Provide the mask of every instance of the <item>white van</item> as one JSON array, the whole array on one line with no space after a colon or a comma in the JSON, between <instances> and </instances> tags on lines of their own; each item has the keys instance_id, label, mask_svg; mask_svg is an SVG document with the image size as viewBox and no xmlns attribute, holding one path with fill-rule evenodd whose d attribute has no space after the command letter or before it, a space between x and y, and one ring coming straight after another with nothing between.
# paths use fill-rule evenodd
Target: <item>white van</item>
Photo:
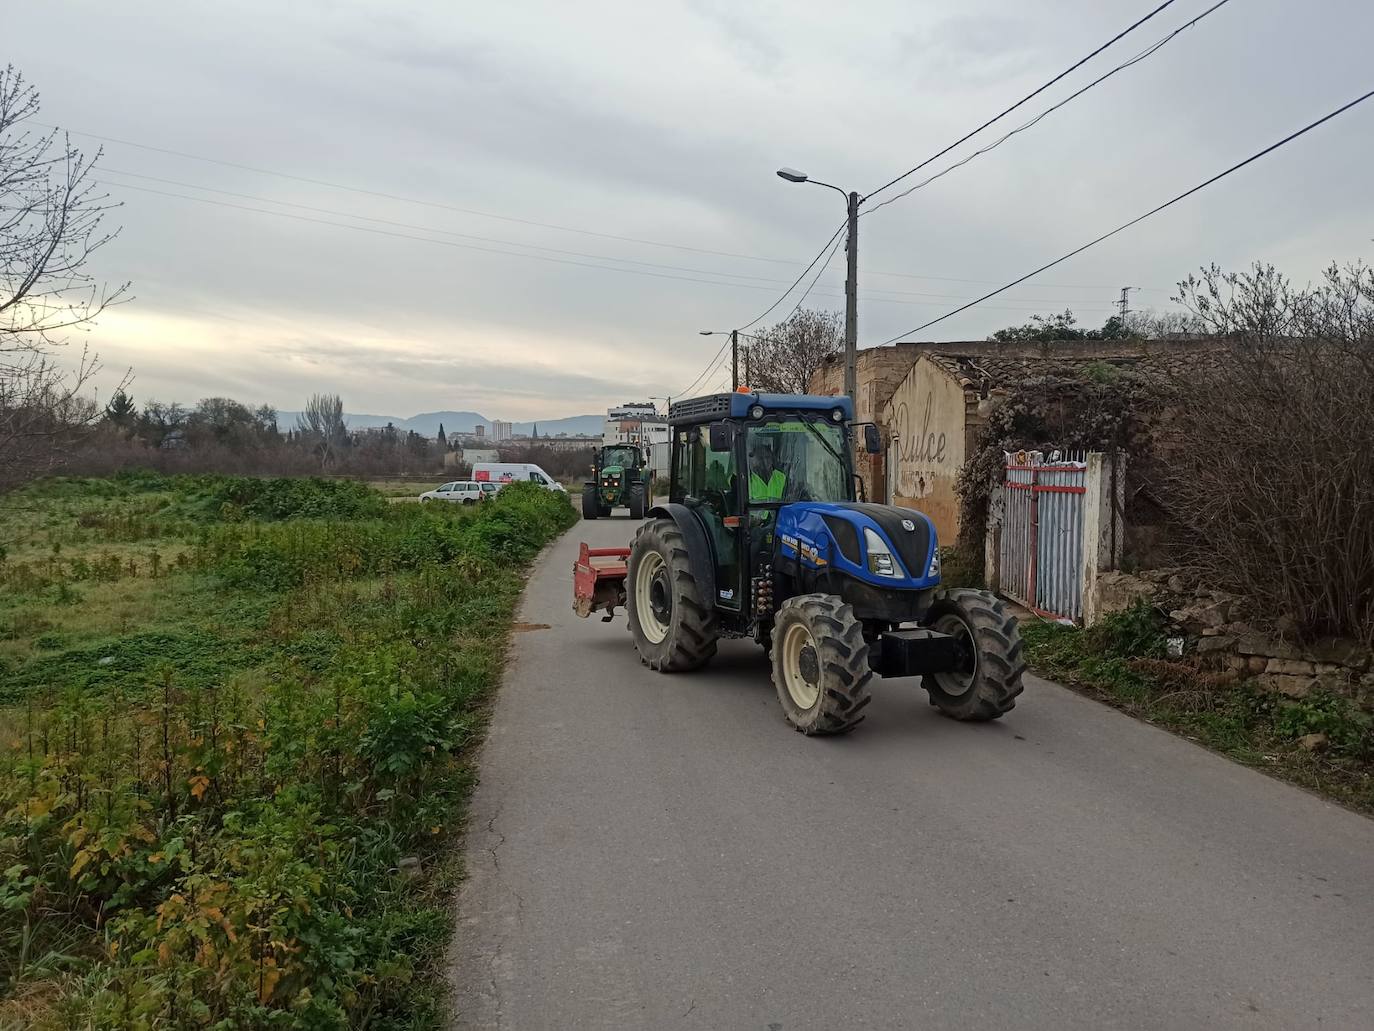
<instances>
[{"instance_id":1,"label":"white van","mask_svg":"<svg viewBox=\"0 0 1374 1031\"><path fill-rule=\"evenodd\" d=\"M537 465L530 463L476 463L473 467L473 479L479 482L495 482L499 483L522 482L534 482L549 489L566 493L566 489L553 477Z\"/></svg>"}]
</instances>

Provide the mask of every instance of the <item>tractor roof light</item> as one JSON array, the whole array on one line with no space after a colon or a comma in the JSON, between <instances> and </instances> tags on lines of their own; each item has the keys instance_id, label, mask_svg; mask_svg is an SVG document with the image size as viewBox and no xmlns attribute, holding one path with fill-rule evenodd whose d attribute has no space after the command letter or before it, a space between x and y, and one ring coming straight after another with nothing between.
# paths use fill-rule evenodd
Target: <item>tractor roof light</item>
<instances>
[{"instance_id":1,"label":"tractor roof light","mask_svg":"<svg viewBox=\"0 0 1374 1031\"><path fill-rule=\"evenodd\" d=\"M842 408L838 407L832 410L831 415L832 421L839 423L843 422L845 413Z\"/></svg>"},{"instance_id":2,"label":"tractor roof light","mask_svg":"<svg viewBox=\"0 0 1374 1031\"><path fill-rule=\"evenodd\" d=\"M765 410L763 406L758 404L754 404L748 410L748 414L751 419L759 420L763 418L765 414Z\"/></svg>"},{"instance_id":3,"label":"tractor roof light","mask_svg":"<svg viewBox=\"0 0 1374 1031\"><path fill-rule=\"evenodd\" d=\"M868 570L875 575L892 578L904 578L905 573L897 559L881 536L869 527L864 527L864 538Z\"/></svg>"}]
</instances>

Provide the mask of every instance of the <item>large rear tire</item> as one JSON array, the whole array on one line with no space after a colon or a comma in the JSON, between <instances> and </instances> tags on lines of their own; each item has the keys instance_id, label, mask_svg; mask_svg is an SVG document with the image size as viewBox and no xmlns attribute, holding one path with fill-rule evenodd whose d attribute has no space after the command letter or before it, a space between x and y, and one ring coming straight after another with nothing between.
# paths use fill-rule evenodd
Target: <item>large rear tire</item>
<instances>
[{"instance_id":1,"label":"large rear tire","mask_svg":"<svg viewBox=\"0 0 1374 1031\"><path fill-rule=\"evenodd\" d=\"M989 592L969 589L955 589L941 592L932 605L925 623L934 630L964 638L970 660L964 669L946 673L926 674L921 678L932 702L945 716L964 721L986 721L998 718L1014 707L1016 698L1023 690L1022 676L1026 669L1023 644L1016 619L1008 612L1004 603Z\"/></svg>"},{"instance_id":2,"label":"large rear tire","mask_svg":"<svg viewBox=\"0 0 1374 1031\"><path fill-rule=\"evenodd\" d=\"M778 611L772 637L773 680L785 718L797 731L809 735L841 734L853 729L864 718L862 711L872 698L868 691L872 673L869 663L869 650L862 628L851 607L834 595L810 594L789 598Z\"/></svg>"},{"instance_id":3,"label":"large rear tire","mask_svg":"<svg viewBox=\"0 0 1374 1031\"><path fill-rule=\"evenodd\" d=\"M633 541L627 569L627 611L629 627L642 661L652 669L665 673L691 670L703 666L717 652L718 622L713 600L705 597L693 574L685 538L672 520L661 518L642 524Z\"/></svg>"},{"instance_id":4,"label":"large rear tire","mask_svg":"<svg viewBox=\"0 0 1374 1031\"><path fill-rule=\"evenodd\" d=\"M583 518L589 520L598 518L600 508L597 485L593 483L586 483L583 488L582 495L582 510Z\"/></svg>"}]
</instances>

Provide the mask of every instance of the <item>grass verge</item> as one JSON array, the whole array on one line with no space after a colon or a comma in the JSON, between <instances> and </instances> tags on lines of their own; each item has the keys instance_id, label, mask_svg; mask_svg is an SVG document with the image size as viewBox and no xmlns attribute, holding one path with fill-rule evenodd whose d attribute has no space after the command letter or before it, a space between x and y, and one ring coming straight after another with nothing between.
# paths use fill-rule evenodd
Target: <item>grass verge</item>
<instances>
[{"instance_id":1,"label":"grass verge","mask_svg":"<svg viewBox=\"0 0 1374 1031\"><path fill-rule=\"evenodd\" d=\"M1260 690L1252 681L1228 672L1211 672L1190 661L1166 660L1162 619L1154 610L1142 604L1086 630L1046 622L1021 624L1029 659L1036 672L1072 686L1127 713L1180 734L1245 765L1254 767L1366 813L1374 813L1374 719L1350 699L1318 691L1298 700ZM1305 750L1298 742L1309 734L1325 734L1325 745L1318 751Z\"/></svg>"},{"instance_id":2,"label":"grass verge","mask_svg":"<svg viewBox=\"0 0 1374 1031\"><path fill-rule=\"evenodd\" d=\"M450 935L451 847L473 777L470 761L500 669L525 566L544 544L576 520L566 498L533 486L514 486L483 506L393 506L377 495L315 481L234 481L199 477L53 483L28 491L0 516L0 535L27 539L19 560L1 561L0 742L0 1026L130 1028L435 1027L443 1020L443 995L436 968ZM177 541L185 558L176 564L100 562L115 539L138 549Z\"/></svg>"}]
</instances>

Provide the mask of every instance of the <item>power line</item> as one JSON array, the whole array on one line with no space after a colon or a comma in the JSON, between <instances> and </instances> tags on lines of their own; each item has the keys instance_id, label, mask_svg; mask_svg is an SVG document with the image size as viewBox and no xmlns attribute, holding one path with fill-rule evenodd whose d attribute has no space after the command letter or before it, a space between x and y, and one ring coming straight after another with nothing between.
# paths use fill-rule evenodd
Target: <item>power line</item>
<instances>
[{"instance_id":1,"label":"power line","mask_svg":"<svg viewBox=\"0 0 1374 1031\"><path fill-rule=\"evenodd\" d=\"M840 235L847 228L847 223L841 223L834 233L826 242L817 254L792 284L766 309L752 320L735 328L742 330L750 328L759 322L780 305L825 254L832 244L837 242Z\"/></svg>"},{"instance_id":2,"label":"power line","mask_svg":"<svg viewBox=\"0 0 1374 1031\"><path fill-rule=\"evenodd\" d=\"M794 316L806 298L815 287L821 276L827 271L840 243L839 233L837 233L824 262L822 262L808 288L802 293L791 311L784 321Z\"/></svg>"},{"instance_id":3,"label":"power line","mask_svg":"<svg viewBox=\"0 0 1374 1031\"><path fill-rule=\"evenodd\" d=\"M525 225L619 241L737 259L796 266L796 260L706 249L641 238L622 236L498 214L327 181L136 142L129 140L33 122L38 127L63 131L111 143L237 169L351 192ZM106 169L115 174L131 176L273 204L309 209L309 206L248 195L130 172ZM992 284L994 280L972 279L892 271L866 270L866 274L923 280ZM1111 284L1057 284L1045 283L1039 285L1049 288L1083 289L1100 290L1113 288ZM348 213L347 217L380 222L386 221ZM705 274L746 278L738 274L711 272ZM605 257L604 260L634 263L631 259ZM555 250L531 244L513 244L536 249ZM1142 289L1164 292L1173 288L1143 287ZM330 209L315 209L325 213ZM120 184L132 189L131 184Z\"/></svg>"},{"instance_id":4,"label":"power line","mask_svg":"<svg viewBox=\"0 0 1374 1031\"><path fill-rule=\"evenodd\" d=\"M846 223L842 223L816 256L785 292L754 320L736 328L741 331L751 328L765 317L786 299L811 269L819 263L819 267L809 286L799 297L788 318L798 310L808 294L814 289L820 277L827 269L839 244L841 234L846 227ZM714 360L705 372L686 390L680 393L685 397L710 371L716 360ZM722 355L729 338L718 354L718 358ZM821 262L822 254L826 259Z\"/></svg>"},{"instance_id":5,"label":"power line","mask_svg":"<svg viewBox=\"0 0 1374 1031\"><path fill-rule=\"evenodd\" d=\"M1166 0L1164 2L1066 69L986 122L917 165L869 193L865 199L873 197L908 177L968 140L1026 103L1077 69L1171 5L1176 0Z\"/></svg>"},{"instance_id":6,"label":"power line","mask_svg":"<svg viewBox=\"0 0 1374 1031\"><path fill-rule=\"evenodd\" d=\"M114 187L253 213L387 236L394 238L520 258L524 258L597 270L718 286L734 287L762 291L771 291L773 287L761 283L781 284L786 281L684 268L680 271L696 272L700 275L758 280L758 283L725 281L667 274L557 258L460 243L340 222L298 215L166 191L110 180L105 185ZM633 263L652 269L679 270L678 267L564 250L511 242L512 246L526 247L597 260ZM378 223L482 241L490 239L403 223L399 223L338 212L343 217L357 218ZM865 291L864 299L885 303L912 304L916 302L881 296ZM925 294L920 292L887 290L880 293L893 293L915 297L926 296L938 299L954 299L951 295ZM322 209L290 202L272 201L262 198L263 202L281 204L307 210L334 213L332 209ZM1075 305L1069 298L1048 299L1043 299L1043 304L1052 305L1067 304L1085 310L1091 310L1084 304ZM1039 307L1007 308L1007 310L1043 310ZM230 196L246 196L228 191L214 190ZM841 297L842 294L822 292L824 296ZM211 189L207 187L193 187L199 189Z\"/></svg>"},{"instance_id":7,"label":"power line","mask_svg":"<svg viewBox=\"0 0 1374 1031\"><path fill-rule=\"evenodd\" d=\"M771 287L739 282L702 279L638 269L622 268L536 254L530 254L416 235L265 209L202 197L189 196L126 183L107 183L121 188L233 209L378 235L462 249L542 261L647 277L760 290L771 290Z\"/></svg>"},{"instance_id":8,"label":"power line","mask_svg":"<svg viewBox=\"0 0 1374 1031\"><path fill-rule=\"evenodd\" d=\"M105 142L285 179L385 199L519 224L631 243L723 257L782 264L796 264L793 260L741 254L641 238L625 236L494 213L450 204L365 188L260 167L73 129L62 130L57 126L34 122L37 127L68 132Z\"/></svg>"},{"instance_id":9,"label":"power line","mask_svg":"<svg viewBox=\"0 0 1374 1031\"><path fill-rule=\"evenodd\" d=\"M1116 228L991 292L939 317L889 339L878 346L894 343L903 337L919 332L977 305L1069 259L1179 202L1287 144L1370 98L1374 94L1371 90L1199 184Z\"/></svg>"},{"instance_id":10,"label":"power line","mask_svg":"<svg viewBox=\"0 0 1374 1031\"><path fill-rule=\"evenodd\" d=\"M367 216L344 210L327 208L264 197L116 169L103 168L100 174L125 176L252 201L358 220L371 223L499 245L519 247L552 253L641 266L657 269L748 280L770 284L784 284L785 280L727 272L719 272L591 253L555 248L512 240L468 234L435 227ZM138 189L132 184L115 182L107 185ZM200 199L177 194L166 194L184 199Z\"/></svg>"},{"instance_id":11,"label":"power line","mask_svg":"<svg viewBox=\"0 0 1374 1031\"><path fill-rule=\"evenodd\" d=\"M730 339L728 335L720 349L707 365L705 370L696 377L689 386L670 396L677 397L685 397L715 369L730 344Z\"/></svg>"},{"instance_id":12,"label":"power line","mask_svg":"<svg viewBox=\"0 0 1374 1031\"><path fill-rule=\"evenodd\" d=\"M863 214L870 215L884 207L901 199L989 152L996 149L1016 135L1033 127L1050 114L1063 107L1116 74L1148 58L1180 34L1230 1L1218 0L1213 6L1177 28L1141 52L1113 68L1081 88L1043 111L1038 115L992 142L892 197L886 199L870 208Z\"/></svg>"}]
</instances>

